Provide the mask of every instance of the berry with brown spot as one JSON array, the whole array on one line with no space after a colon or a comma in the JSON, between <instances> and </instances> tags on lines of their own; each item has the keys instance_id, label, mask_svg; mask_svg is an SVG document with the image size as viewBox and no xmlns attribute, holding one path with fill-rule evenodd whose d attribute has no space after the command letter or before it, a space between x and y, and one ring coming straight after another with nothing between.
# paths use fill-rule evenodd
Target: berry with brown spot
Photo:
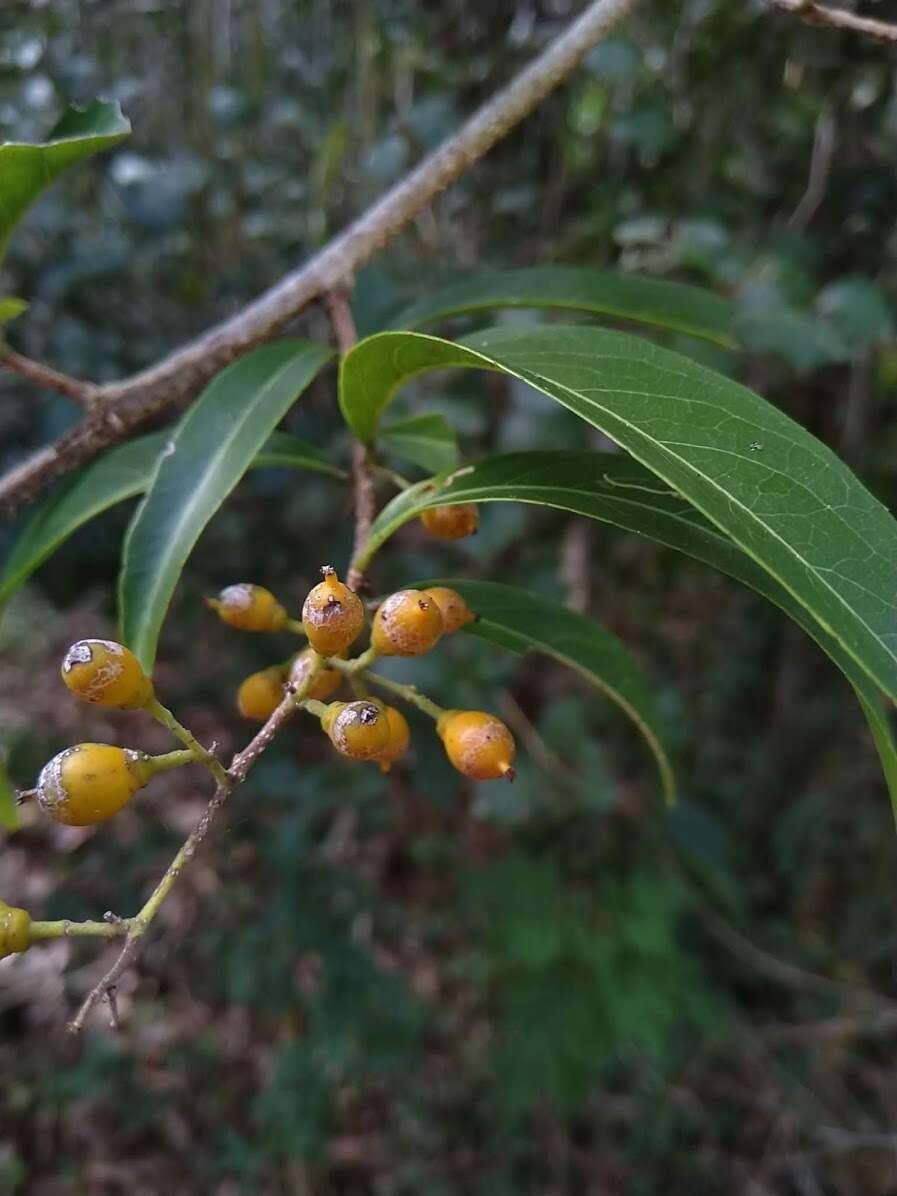
<instances>
[{"instance_id":1,"label":"berry with brown spot","mask_svg":"<svg viewBox=\"0 0 897 1196\"><path fill-rule=\"evenodd\" d=\"M223 622L238 629L253 632L275 632L283 630L288 620L287 611L270 591L252 583L237 583L224 588L216 599L205 599L209 608L215 611Z\"/></svg>"},{"instance_id":2,"label":"berry with brown spot","mask_svg":"<svg viewBox=\"0 0 897 1196\"><path fill-rule=\"evenodd\" d=\"M96 639L85 639L74 643L68 650L61 666L61 676L68 689L85 701L110 707L128 709L145 707L154 695L153 686L136 657L127 647L115 642Z\"/></svg>"},{"instance_id":3,"label":"berry with brown spot","mask_svg":"<svg viewBox=\"0 0 897 1196\"><path fill-rule=\"evenodd\" d=\"M468 623L476 621L477 616L469 610L465 600L456 590L446 587L430 587L422 592L429 597L438 605L443 621L443 634L450 635L455 633Z\"/></svg>"},{"instance_id":4,"label":"berry with brown spot","mask_svg":"<svg viewBox=\"0 0 897 1196\"><path fill-rule=\"evenodd\" d=\"M349 703L333 702L322 717L322 726L335 748L342 754L354 760L376 760L387 746L390 733L390 726L384 706L370 698Z\"/></svg>"},{"instance_id":5,"label":"berry with brown spot","mask_svg":"<svg viewBox=\"0 0 897 1196\"><path fill-rule=\"evenodd\" d=\"M437 731L442 739L449 760L458 771L471 779L482 781L504 777L513 781L514 774L512 765L516 752L515 741L507 726L495 716L486 712L450 710L445 712L437 721Z\"/></svg>"},{"instance_id":6,"label":"berry with brown spot","mask_svg":"<svg viewBox=\"0 0 897 1196\"><path fill-rule=\"evenodd\" d=\"M302 611L302 622L311 647L323 656L338 655L350 646L358 636L364 624L364 607L358 595L338 579L336 572L331 566L323 566L323 581L311 589L305 600Z\"/></svg>"},{"instance_id":7,"label":"berry with brown spot","mask_svg":"<svg viewBox=\"0 0 897 1196\"><path fill-rule=\"evenodd\" d=\"M421 523L431 535L438 539L450 541L461 539L476 533L479 526L479 514L477 505L473 503L454 504L434 506L424 510L420 516Z\"/></svg>"},{"instance_id":8,"label":"berry with brown spot","mask_svg":"<svg viewBox=\"0 0 897 1196\"><path fill-rule=\"evenodd\" d=\"M37 785L37 800L44 811L56 821L67 825L84 826L96 824L118 812L153 775L152 758L141 752L105 744L83 743L65 749L46 764L40 774Z\"/></svg>"},{"instance_id":9,"label":"berry with brown spot","mask_svg":"<svg viewBox=\"0 0 897 1196\"><path fill-rule=\"evenodd\" d=\"M371 645L379 656L413 657L425 654L433 648L443 634L443 619L438 605L434 599L423 592L415 589L406 589L394 593L385 599L376 612L373 623Z\"/></svg>"}]
</instances>

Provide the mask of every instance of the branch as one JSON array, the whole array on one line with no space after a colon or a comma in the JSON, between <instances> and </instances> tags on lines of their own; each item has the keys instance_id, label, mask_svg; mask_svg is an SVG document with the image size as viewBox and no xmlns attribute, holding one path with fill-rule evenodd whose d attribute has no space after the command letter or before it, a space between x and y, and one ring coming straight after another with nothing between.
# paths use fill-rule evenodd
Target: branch
<instances>
[{"instance_id":1,"label":"branch","mask_svg":"<svg viewBox=\"0 0 897 1196\"><path fill-rule=\"evenodd\" d=\"M41 387L58 392L90 409L100 392L100 388L94 384L76 379L30 359L6 347L0 356L0 364Z\"/></svg>"},{"instance_id":2,"label":"branch","mask_svg":"<svg viewBox=\"0 0 897 1196\"><path fill-rule=\"evenodd\" d=\"M352 454L352 469L354 484L355 521L352 556L347 575L347 586L356 591L362 591L367 588L367 580L362 572L356 565L356 561L365 545L376 513L376 498L373 473L373 465L366 446L355 439ZM348 289L332 289L324 294L324 302L331 320L340 354L344 356L357 342L357 334L350 306Z\"/></svg>"},{"instance_id":3,"label":"branch","mask_svg":"<svg viewBox=\"0 0 897 1196\"><path fill-rule=\"evenodd\" d=\"M861 16L849 10L821 5L812 0L767 0L771 5L789 13L799 16L808 23L863 34L883 43L897 43L897 26L872 18Z\"/></svg>"},{"instance_id":4,"label":"branch","mask_svg":"<svg viewBox=\"0 0 897 1196\"><path fill-rule=\"evenodd\" d=\"M135 961L140 951L142 938L171 889L208 834L214 817L230 795L245 779L251 769L301 702L324 664L323 657L316 657L314 665L309 671L300 687L287 686L284 699L245 749L234 756L225 779L217 785L215 791L199 821L178 852L143 907L134 918L126 920L113 919L113 925L127 926L125 945L109 970L88 994L68 1028L71 1033L80 1033L86 1018L94 1007L113 993L119 979ZM92 927L101 926L101 930L82 931L82 933L117 933L105 929L102 924L90 923ZM75 933L71 927L66 933Z\"/></svg>"},{"instance_id":5,"label":"branch","mask_svg":"<svg viewBox=\"0 0 897 1196\"><path fill-rule=\"evenodd\" d=\"M574 70L589 50L635 7L637 0L593 0L580 17L520 74L479 109L460 129L307 263L291 273L236 315L150 368L124 381L100 388L96 398L102 401L77 428L15 467L0 480L0 504L12 512L31 500L53 479L85 463L114 442L128 438L152 418L191 399L222 368L253 347L269 339L313 300L340 287L389 240L496 144Z\"/></svg>"}]
</instances>

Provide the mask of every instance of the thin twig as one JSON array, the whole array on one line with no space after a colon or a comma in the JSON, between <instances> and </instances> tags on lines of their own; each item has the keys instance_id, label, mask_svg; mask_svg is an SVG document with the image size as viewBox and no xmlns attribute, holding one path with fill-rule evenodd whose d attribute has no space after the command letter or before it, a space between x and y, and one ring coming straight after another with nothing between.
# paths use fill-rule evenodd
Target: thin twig
<instances>
[{"instance_id":1,"label":"thin twig","mask_svg":"<svg viewBox=\"0 0 897 1196\"><path fill-rule=\"evenodd\" d=\"M807 184L804 194L788 220L788 227L800 231L804 231L824 199L827 185L837 143L837 127L834 115L829 108L824 108L817 119L814 130L814 137Z\"/></svg>"},{"instance_id":2,"label":"thin twig","mask_svg":"<svg viewBox=\"0 0 897 1196\"><path fill-rule=\"evenodd\" d=\"M352 558L347 575L347 585L354 591L361 592L367 588L367 579L355 563L367 541L376 512L376 497L373 472L373 464L368 449L356 439L353 443L352 456L352 469L354 488L354 530ZM326 292L323 299L332 324L340 355L344 357L357 342L357 334L349 301L349 292L344 286Z\"/></svg>"},{"instance_id":3,"label":"thin twig","mask_svg":"<svg viewBox=\"0 0 897 1196\"><path fill-rule=\"evenodd\" d=\"M246 351L270 338L315 299L339 286L496 144L572 72L591 49L636 6L637 0L594 0L574 23L506 86L484 104L460 129L307 263L291 273L240 312L146 370L123 381L100 388L94 409L82 423L55 443L40 450L0 479L0 504L12 511L33 500L51 480L85 463L113 443L132 436L151 419L192 399L215 374Z\"/></svg>"},{"instance_id":4,"label":"thin twig","mask_svg":"<svg viewBox=\"0 0 897 1196\"><path fill-rule=\"evenodd\" d=\"M233 757L226 781L218 785L199 821L178 852L139 913L129 921L125 944L112 966L88 994L68 1027L70 1033L79 1033L92 1009L103 1000L139 955L142 939L165 898L206 837L216 814L236 787L240 785L263 752L267 749L281 728L295 712L325 662L318 656L299 688L288 686L284 699L247 747Z\"/></svg>"},{"instance_id":5,"label":"thin twig","mask_svg":"<svg viewBox=\"0 0 897 1196\"><path fill-rule=\"evenodd\" d=\"M775 7L798 16L808 23L862 34L884 43L897 43L897 26L872 18L859 15L846 9L830 7L816 3L812 0L767 0Z\"/></svg>"},{"instance_id":6,"label":"thin twig","mask_svg":"<svg viewBox=\"0 0 897 1196\"><path fill-rule=\"evenodd\" d=\"M6 347L0 358L0 364L41 387L65 395L89 409L95 401L100 392L100 387L92 383L80 380L60 372L48 366L28 358Z\"/></svg>"}]
</instances>

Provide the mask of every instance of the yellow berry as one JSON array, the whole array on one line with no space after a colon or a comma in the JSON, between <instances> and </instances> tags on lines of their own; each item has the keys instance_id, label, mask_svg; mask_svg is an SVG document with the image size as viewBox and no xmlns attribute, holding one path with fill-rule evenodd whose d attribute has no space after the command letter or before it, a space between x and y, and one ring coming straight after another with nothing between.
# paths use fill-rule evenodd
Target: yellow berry
<instances>
[{"instance_id":1,"label":"yellow berry","mask_svg":"<svg viewBox=\"0 0 897 1196\"><path fill-rule=\"evenodd\" d=\"M30 945L31 939L31 917L25 910L10 906L0 899L0 959L10 955L25 951Z\"/></svg>"},{"instance_id":2,"label":"yellow berry","mask_svg":"<svg viewBox=\"0 0 897 1196\"><path fill-rule=\"evenodd\" d=\"M38 802L47 814L56 821L67 825L84 826L101 822L113 815L127 803L136 791L146 784L152 774L151 760L144 753L105 744L85 743L64 749L41 770L37 785Z\"/></svg>"},{"instance_id":3,"label":"yellow berry","mask_svg":"<svg viewBox=\"0 0 897 1196\"><path fill-rule=\"evenodd\" d=\"M383 773L389 773L392 764L404 756L408 750L410 743L410 729L406 719L400 711L392 707L386 707L385 712L388 724L388 738L386 746L375 758Z\"/></svg>"},{"instance_id":4,"label":"yellow berry","mask_svg":"<svg viewBox=\"0 0 897 1196\"><path fill-rule=\"evenodd\" d=\"M238 583L227 587L221 591L217 599L206 599L207 606L216 611L222 622L241 630L255 632L275 632L284 629L288 618L287 612L272 593L263 587L250 583Z\"/></svg>"},{"instance_id":5,"label":"yellow berry","mask_svg":"<svg viewBox=\"0 0 897 1196\"><path fill-rule=\"evenodd\" d=\"M377 759L389 742L390 726L385 709L380 703L367 699L346 703L332 703L322 718L322 726L334 746L342 754L355 760L366 760Z\"/></svg>"},{"instance_id":6,"label":"yellow berry","mask_svg":"<svg viewBox=\"0 0 897 1196\"><path fill-rule=\"evenodd\" d=\"M311 589L305 600L302 611L302 622L311 647L324 656L337 655L349 647L359 635L364 623L364 607L357 594L338 579L336 572L331 566L324 566L322 570L324 580Z\"/></svg>"},{"instance_id":7,"label":"yellow berry","mask_svg":"<svg viewBox=\"0 0 897 1196\"><path fill-rule=\"evenodd\" d=\"M266 721L280 704L284 697L284 687L286 680L286 669L282 666L274 666L249 675L239 687L237 698L238 709L243 717L259 721Z\"/></svg>"},{"instance_id":8,"label":"yellow berry","mask_svg":"<svg viewBox=\"0 0 897 1196\"><path fill-rule=\"evenodd\" d=\"M342 678L336 670L326 666L316 675L305 696L320 701L325 701L330 698L338 687ZM298 690L304 684L314 659L313 649L307 649L296 656L291 665L289 673L289 680Z\"/></svg>"},{"instance_id":9,"label":"yellow berry","mask_svg":"<svg viewBox=\"0 0 897 1196\"><path fill-rule=\"evenodd\" d=\"M438 605L443 621L443 634L450 635L455 633L468 623L476 620L477 616L470 611L463 597L456 591L447 587L431 587L422 592L429 597Z\"/></svg>"},{"instance_id":10,"label":"yellow berry","mask_svg":"<svg viewBox=\"0 0 897 1196\"><path fill-rule=\"evenodd\" d=\"M432 649L441 637L443 630L443 619L439 607L433 598L418 590L409 589L399 591L387 597L377 610L373 623L371 645L380 656L414 657L424 654Z\"/></svg>"},{"instance_id":11,"label":"yellow berry","mask_svg":"<svg viewBox=\"0 0 897 1196\"><path fill-rule=\"evenodd\" d=\"M456 540L475 534L479 526L479 515L477 505L469 502L460 504L442 505L429 508L422 512L420 519L427 531L434 537L444 540Z\"/></svg>"},{"instance_id":12,"label":"yellow berry","mask_svg":"<svg viewBox=\"0 0 897 1196\"><path fill-rule=\"evenodd\" d=\"M76 642L69 648L61 667L61 676L68 689L88 702L119 708L137 708L145 706L153 696L153 683L144 673L140 663L130 650L118 643L96 639L87 639Z\"/></svg>"},{"instance_id":13,"label":"yellow berry","mask_svg":"<svg viewBox=\"0 0 897 1196\"><path fill-rule=\"evenodd\" d=\"M450 762L462 774L474 780L489 780L504 777L512 781L514 775L512 765L516 752L516 745L510 731L502 721L487 712L449 710L438 719L437 728Z\"/></svg>"}]
</instances>

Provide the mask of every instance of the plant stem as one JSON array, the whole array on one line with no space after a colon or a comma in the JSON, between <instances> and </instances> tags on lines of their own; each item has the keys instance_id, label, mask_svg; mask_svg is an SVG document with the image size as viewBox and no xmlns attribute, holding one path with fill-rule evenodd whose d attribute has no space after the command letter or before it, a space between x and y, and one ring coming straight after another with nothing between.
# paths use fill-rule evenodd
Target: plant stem
<instances>
[{"instance_id":1,"label":"plant stem","mask_svg":"<svg viewBox=\"0 0 897 1196\"><path fill-rule=\"evenodd\" d=\"M202 746L188 729L179 722L172 713L154 696L145 707L148 713L164 726L192 752L196 759L205 764L218 784L226 784L228 780L227 772L211 751Z\"/></svg>"},{"instance_id":2,"label":"plant stem","mask_svg":"<svg viewBox=\"0 0 897 1196\"><path fill-rule=\"evenodd\" d=\"M331 666L336 668L350 676L358 672L365 681L394 693L436 720L446 713L444 709L418 691L416 686L400 683L376 673L368 671L366 667L356 668L364 658L369 653L365 653L355 661L348 662L330 661Z\"/></svg>"},{"instance_id":3,"label":"plant stem","mask_svg":"<svg viewBox=\"0 0 897 1196\"><path fill-rule=\"evenodd\" d=\"M378 654L373 647L369 647L363 653L353 660L346 661L336 658L330 658L329 665L349 676L364 671L378 658Z\"/></svg>"},{"instance_id":4,"label":"plant stem","mask_svg":"<svg viewBox=\"0 0 897 1196\"><path fill-rule=\"evenodd\" d=\"M29 929L31 943L45 940L74 937L95 937L110 938L121 937L127 934L130 928L130 919L116 919L102 922L93 921L73 922L68 920L50 921L32 921Z\"/></svg>"},{"instance_id":5,"label":"plant stem","mask_svg":"<svg viewBox=\"0 0 897 1196\"><path fill-rule=\"evenodd\" d=\"M303 637L306 638L306 634L303 623L299 620L289 618L285 625L285 629Z\"/></svg>"},{"instance_id":6,"label":"plant stem","mask_svg":"<svg viewBox=\"0 0 897 1196\"><path fill-rule=\"evenodd\" d=\"M195 752L189 749L181 749L150 757L146 762L151 775L164 771L180 767L192 763L199 762Z\"/></svg>"},{"instance_id":7,"label":"plant stem","mask_svg":"<svg viewBox=\"0 0 897 1196\"><path fill-rule=\"evenodd\" d=\"M328 709L328 704L314 699L304 699L299 703L300 707L317 718L322 718Z\"/></svg>"}]
</instances>

